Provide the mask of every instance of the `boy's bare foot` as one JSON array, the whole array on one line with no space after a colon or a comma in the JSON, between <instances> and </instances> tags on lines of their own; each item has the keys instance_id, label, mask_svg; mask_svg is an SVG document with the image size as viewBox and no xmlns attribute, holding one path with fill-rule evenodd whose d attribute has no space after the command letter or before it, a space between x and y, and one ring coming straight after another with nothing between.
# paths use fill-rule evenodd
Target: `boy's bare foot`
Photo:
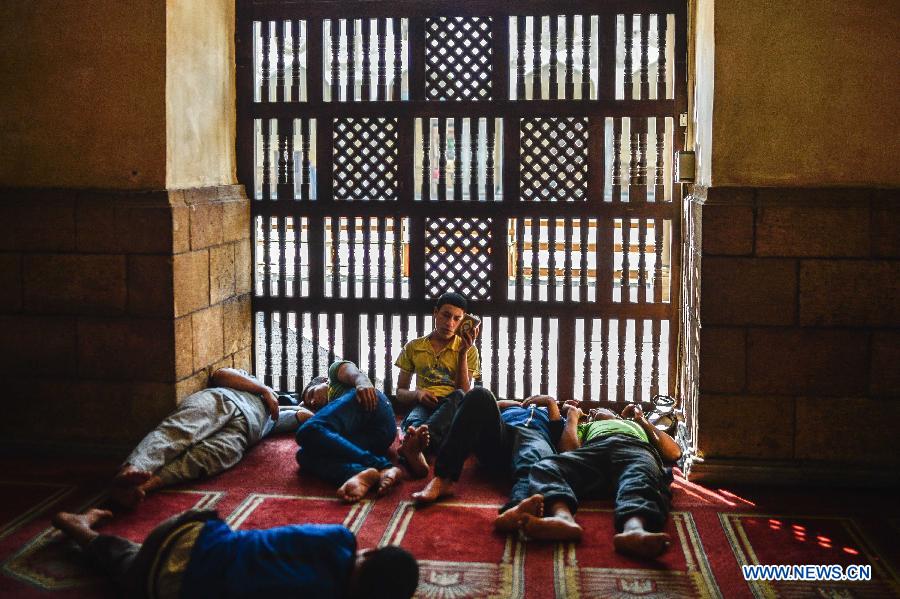
<instances>
[{"instance_id":1,"label":"boy's bare foot","mask_svg":"<svg viewBox=\"0 0 900 599\"><path fill-rule=\"evenodd\" d=\"M379 481L376 495L380 497L386 495L397 483L400 479L402 473L401 469L395 466L380 471L379 476Z\"/></svg>"},{"instance_id":2,"label":"boy's bare foot","mask_svg":"<svg viewBox=\"0 0 900 599\"><path fill-rule=\"evenodd\" d=\"M435 502L442 498L452 495L454 483L451 480L438 477L434 477L428 483L424 489L418 492L412 493L412 497L418 504L426 504Z\"/></svg>"},{"instance_id":3,"label":"boy's bare foot","mask_svg":"<svg viewBox=\"0 0 900 599\"><path fill-rule=\"evenodd\" d=\"M138 486L144 483L153 476L152 472L141 470L127 463L115 476L112 481L113 486L124 487Z\"/></svg>"},{"instance_id":4,"label":"boy's bare foot","mask_svg":"<svg viewBox=\"0 0 900 599\"><path fill-rule=\"evenodd\" d=\"M374 468L368 468L350 478L338 489L337 494L339 498L349 503L354 503L362 499L373 485L379 483L381 476L378 470Z\"/></svg>"},{"instance_id":5,"label":"boy's bare foot","mask_svg":"<svg viewBox=\"0 0 900 599\"><path fill-rule=\"evenodd\" d=\"M495 521L495 529L505 532L513 532L517 530L531 517L540 518L543 514L543 496L540 494L535 494L525 499L515 506L507 510L498 516Z\"/></svg>"},{"instance_id":6,"label":"boy's bare foot","mask_svg":"<svg viewBox=\"0 0 900 599\"><path fill-rule=\"evenodd\" d=\"M51 520L53 526L58 529L81 545L84 545L98 534L93 529L98 523L113 516L112 511L93 508L82 514L78 514L66 512L60 512L54 515Z\"/></svg>"},{"instance_id":7,"label":"boy's bare foot","mask_svg":"<svg viewBox=\"0 0 900 599\"><path fill-rule=\"evenodd\" d=\"M539 540L558 541L570 541L575 542L580 541L583 531L582 527L573 520L562 516L554 516L539 518L528 515L525 516L524 531L528 537Z\"/></svg>"},{"instance_id":8,"label":"boy's bare foot","mask_svg":"<svg viewBox=\"0 0 900 599\"><path fill-rule=\"evenodd\" d=\"M641 529L635 530L627 530L614 536L613 540L615 549L620 553L636 557L649 559L657 557L667 549L671 542L671 537L665 533L654 533Z\"/></svg>"},{"instance_id":9,"label":"boy's bare foot","mask_svg":"<svg viewBox=\"0 0 900 599\"><path fill-rule=\"evenodd\" d=\"M127 510L131 510L135 508L146 498L146 492L139 486L114 486L109 489L109 497L112 502L121 507Z\"/></svg>"},{"instance_id":10,"label":"boy's bare foot","mask_svg":"<svg viewBox=\"0 0 900 599\"><path fill-rule=\"evenodd\" d=\"M430 438L427 425L422 425L417 428L410 426L407 430L399 449L399 453L404 459L413 478L422 478L428 474L428 464L423 452L427 445Z\"/></svg>"}]
</instances>

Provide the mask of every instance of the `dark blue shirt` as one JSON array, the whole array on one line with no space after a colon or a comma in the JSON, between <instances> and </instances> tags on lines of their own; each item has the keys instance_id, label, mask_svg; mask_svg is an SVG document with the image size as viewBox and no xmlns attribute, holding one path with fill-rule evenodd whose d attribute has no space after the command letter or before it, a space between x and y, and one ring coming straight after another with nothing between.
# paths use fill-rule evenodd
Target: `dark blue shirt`
<instances>
[{"instance_id":1,"label":"dark blue shirt","mask_svg":"<svg viewBox=\"0 0 900 599\"><path fill-rule=\"evenodd\" d=\"M558 442L564 428L565 419L561 419L557 421L550 421L548 412L546 408L535 406L523 407L513 406L501 410L501 417L504 422L511 426L531 428L539 431L544 434L551 444L556 445Z\"/></svg>"},{"instance_id":2,"label":"dark blue shirt","mask_svg":"<svg viewBox=\"0 0 900 599\"><path fill-rule=\"evenodd\" d=\"M307 599L342 597L355 560L356 542L354 535L345 527L338 525L292 525L263 530L233 531L223 520L215 519L205 524L192 550L182 583L181 597L277 597L300 596Z\"/></svg>"}]
</instances>

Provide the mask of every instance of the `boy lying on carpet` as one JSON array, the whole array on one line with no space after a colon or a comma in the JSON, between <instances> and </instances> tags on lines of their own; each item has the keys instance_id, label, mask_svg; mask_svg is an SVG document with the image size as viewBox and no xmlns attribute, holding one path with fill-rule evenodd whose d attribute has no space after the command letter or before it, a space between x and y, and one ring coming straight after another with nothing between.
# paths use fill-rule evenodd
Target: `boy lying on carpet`
<instances>
[{"instance_id":1,"label":"boy lying on carpet","mask_svg":"<svg viewBox=\"0 0 900 599\"><path fill-rule=\"evenodd\" d=\"M212 511L192 510L168 519L151 531L142 545L117 536L99 534L95 529L96 525L112 515L108 510L92 509L83 514L60 512L53 517L53 525L79 545L92 563L112 578L122 596L163 598L188 597L246 597L266 595L276 597L409 599L416 590L418 579L418 563L406 550L393 546L357 551L355 537L347 528L337 525L293 525L261 530L234 531Z\"/></svg>"},{"instance_id":2,"label":"boy lying on carpet","mask_svg":"<svg viewBox=\"0 0 900 599\"><path fill-rule=\"evenodd\" d=\"M228 368L215 371L210 379L211 387L190 395L181 402L178 407L139 443L126 460L113 480L109 495L114 502L129 509L137 506L149 492L167 486L216 474L236 465L251 446L270 433L293 431L299 424L312 415L309 411L295 407L280 407L274 391L244 371Z\"/></svg>"},{"instance_id":3,"label":"boy lying on carpet","mask_svg":"<svg viewBox=\"0 0 900 599\"><path fill-rule=\"evenodd\" d=\"M471 389L473 380L480 376L480 361L478 351L473 345L481 327L477 323L461 331L468 304L466 299L458 293L448 292L441 295L436 302L433 314L434 330L429 334L406 343L394 364L401 370L398 377L396 396L399 403L413 406L400 426L405 433L399 452L414 477L423 478L429 470L424 452L436 453L441 446L464 394ZM416 389L410 389L413 374L416 374Z\"/></svg>"},{"instance_id":4,"label":"boy lying on carpet","mask_svg":"<svg viewBox=\"0 0 900 599\"><path fill-rule=\"evenodd\" d=\"M397 434L396 420L389 399L374 387L367 377L350 361L338 361L330 366L327 377L315 377L304 389L299 398L303 405L315 415L306 420L296 433L296 439L300 447L295 457L301 468L339 486L337 496L350 503L361 500L373 486L379 496L390 490L399 479L401 472L386 456Z\"/></svg>"},{"instance_id":5,"label":"boy lying on carpet","mask_svg":"<svg viewBox=\"0 0 900 599\"><path fill-rule=\"evenodd\" d=\"M670 465L681 457L681 449L669 435L658 430L647 421L638 405L626 405L620 416L607 409L599 408L591 411L587 423L579 423L584 413L572 402L560 444L562 453L544 458L532 467L529 476L529 498L497 518L496 527L503 530L518 526L531 538L558 541L580 541L583 530L573 519L579 500L594 497L612 488L615 493L615 525L617 532L613 540L615 549L621 553L651 559L662 553L670 543L669 535L661 532L670 508L672 473Z\"/></svg>"},{"instance_id":6,"label":"boy lying on carpet","mask_svg":"<svg viewBox=\"0 0 900 599\"><path fill-rule=\"evenodd\" d=\"M532 465L547 456L554 455L564 428L564 422L556 399L547 395L535 395L521 402L513 400L497 400L489 390L479 387L467 392L435 461L435 475L422 491L413 493L412 498L421 504L433 502L452 494L455 482L459 480L465 460L473 452L482 465L499 472L511 472L515 479L508 501L501 509L501 514L514 506L519 506L518 512L525 510L527 506L541 500L529 497L529 473ZM515 516L510 523L511 530L518 528L520 516ZM501 524L507 520L501 516Z\"/></svg>"}]
</instances>

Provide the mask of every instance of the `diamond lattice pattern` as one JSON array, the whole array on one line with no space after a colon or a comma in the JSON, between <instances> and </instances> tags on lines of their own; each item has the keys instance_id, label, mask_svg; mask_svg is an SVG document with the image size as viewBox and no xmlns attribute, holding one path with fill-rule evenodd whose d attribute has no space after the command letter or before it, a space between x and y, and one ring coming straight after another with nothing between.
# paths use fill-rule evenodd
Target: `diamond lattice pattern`
<instances>
[{"instance_id":1,"label":"diamond lattice pattern","mask_svg":"<svg viewBox=\"0 0 900 599\"><path fill-rule=\"evenodd\" d=\"M471 219L431 218L426 220L425 233L425 244L426 292L429 298L436 298L446 291L457 291L472 300L491 300L490 287L491 266L490 255L491 235L490 228L492 219Z\"/></svg>"},{"instance_id":2,"label":"diamond lattice pattern","mask_svg":"<svg viewBox=\"0 0 900 599\"><path fill-rule=\"evenodd\" d=\"M398 191L397 179L398 147L397 120L392 118L347 118L334 120L334 169L333 174L334 196L335 200L396 200Z\"/></svg>"},{"instance_id":3,"label":"diamond lattice pattern","mask_svg":"<svg viewBox=\"0 0 900 599\"><path fill-rule=\"evenodd\" d=\"M490 18L449 17L426 19L426 97L431 100L491 100L492 51Z\"/></svg>"},{"instance_id":4,"label":"diamond lattice pattern","mask_svg":"<svg viewBox=\"0 0 900 599\"><path fill-rule=\"evenodd\" d=\"M523 201L583 201L587 200L588 178L588 123L586 118L521 118L520 193Z\"/></svg>"}]
</instances>

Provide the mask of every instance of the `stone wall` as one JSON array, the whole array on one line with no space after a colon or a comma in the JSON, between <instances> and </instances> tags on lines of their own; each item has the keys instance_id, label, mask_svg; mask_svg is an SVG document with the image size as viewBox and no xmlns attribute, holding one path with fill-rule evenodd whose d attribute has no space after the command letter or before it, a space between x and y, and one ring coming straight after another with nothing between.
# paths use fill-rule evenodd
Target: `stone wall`
<instances>
[{"instance_id":1,"label":"stone wall","mask_svg":"<svg viewBox=\"0 0 900 599\"><path fill-rule=\"evenodd\" d=\"M900 207L897 189L711 188L702 210L702 264L699 448L706 459L744 459L760 462L785 460L797 464L820 462L877 467L896 463L896 423L900 417L900 331Z\"/></svg>"},{"instance_id":2,"label":"stone wall","mask_svg":"<svg viewBox=\"0 0 900 599\"><path fill-rule=\"evenodd\" d=\"M249 270L234 265L250 263L249 205L241 186L221 186L185 191L135 193L64 190L4 190L0 196L0 217L7 227L0 239L0 319L4 333L0 338L0 354L12 384L5 401L16 405L0 423L0 434L7 441L45 441L102 444L128 443L140 435L172 409L178 399L204 386L212 369L222 366L249 367L251 347L250 288Z\"/></svg>"}]
</instances>

